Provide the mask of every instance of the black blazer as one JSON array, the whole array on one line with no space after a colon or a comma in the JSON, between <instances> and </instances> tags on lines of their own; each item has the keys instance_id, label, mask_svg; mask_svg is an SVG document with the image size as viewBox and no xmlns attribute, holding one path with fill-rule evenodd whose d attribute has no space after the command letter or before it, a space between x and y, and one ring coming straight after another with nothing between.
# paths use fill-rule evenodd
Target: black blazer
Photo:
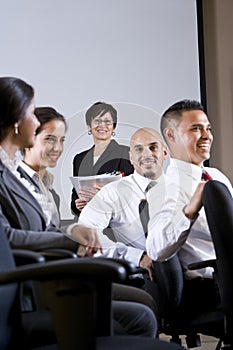
<instances>
[{"instance_id":1,"label":"black blazer","mask_svg":"<svg viewBox=\"0 0 233 350\"><path fill-rule=\"evenodd\" d=\"M109 145L94 165L93 164L94 145L93 147L76 155L73 160L73 176L88 176L102 174L106 173L110 173L115 170L117 171L124 172L125 177L126 176L133 173L134 169L130 162L129 157L129 147L125 145L118 144L115 140L111 140ZM71 205L71 209L73 213L79 216L80 212L75 205L75 201L78 197L74 187L72 191Z\"/></svg>"},{"instance_id":2,"label":"black blazer","mask_svg":"<svg viewBox=\"0 0 233 350\"><path fill-rule=\"evenodd\" d=\"M53 225L46 226L46 221L41 206L33 196L21 182L0 160L0 219L1 221L12 248L27 249L39 251L39 250L49 248L62 248L76 251L78 247L77 243L68 238L60 232Z\"/></svg>"}]
</instances>

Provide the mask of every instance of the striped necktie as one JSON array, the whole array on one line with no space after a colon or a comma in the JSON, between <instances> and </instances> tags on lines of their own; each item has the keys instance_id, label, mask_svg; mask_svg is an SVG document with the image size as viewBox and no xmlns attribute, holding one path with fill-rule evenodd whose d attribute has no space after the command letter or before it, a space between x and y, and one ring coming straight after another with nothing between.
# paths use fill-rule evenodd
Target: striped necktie
<instances>
[{"instance_id":1,"label":"striped necktie","mask_svg":"<svg viewBox=\"0 0 233 350\"><path fill-rule=\"evenodd\" d=\"M147 237L148 229L149 213L148 204L147 199L142 199L139 204L139 214L143 229L145 236L146 237ZM145 191L147 193L152 187L156 185L157 182L155 181L151 181L148 185Z\"/></svg>"},{"instance_id":2,"label":"striped necktie","mask_svg":"<svg viewBox=\"0 0 233 350\"><path fill-rule=\"evenodd\" d=\"M203 169L201 180L207 181L212 180L212 178L209 173L205 170Z\"/></svg>"}]
</instances>

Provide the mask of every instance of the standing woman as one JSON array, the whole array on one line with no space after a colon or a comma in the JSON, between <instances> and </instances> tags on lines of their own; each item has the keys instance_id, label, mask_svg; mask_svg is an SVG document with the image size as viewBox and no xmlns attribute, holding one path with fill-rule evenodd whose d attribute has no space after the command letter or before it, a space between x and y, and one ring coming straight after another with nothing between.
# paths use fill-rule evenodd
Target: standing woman
<instances>
[{"instance_id":1,"label":"standing woman","mask_svg":"<svg viewBox=\"0 0 233 350\"><path fill-rule=\"evenodd\" d=\"M87 110L85 116L88 129L88 134L93 136L94 145L91 148L76 155L73 160L73 176L88 176L114 172L118 171L122 173L126 176L134 172L129 159L129 147L127 146L118 144L115 140L110 138L115 135L115 130L117 123L117 111L112 105L102 102L96 102ZM77 194L73 187L71 205L72 212L78 216L88 200L90 200L99 189L94 187L92 191L81 191Z\"/></svg>"}]
</instances>

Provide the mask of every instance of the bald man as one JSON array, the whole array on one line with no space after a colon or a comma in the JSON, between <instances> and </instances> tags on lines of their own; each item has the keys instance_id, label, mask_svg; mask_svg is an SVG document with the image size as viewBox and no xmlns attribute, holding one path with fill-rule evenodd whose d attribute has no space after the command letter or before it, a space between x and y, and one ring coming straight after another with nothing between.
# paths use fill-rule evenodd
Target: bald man
<instances>
[{"instance_id":1,"label":"bald man","mask_svg":"<svg viewBox=\"0 0 233 350\"><path fill-rule=\"evenodd\" d=\"M152 180L157 185L163 181L163 162L167 156L167 150L159 133L153 129L149 128L141 128L132 135L130 143L130 161L134 168L134 173L119 180L106 185L101 189L83 209L79 218L79 224L96 229L100 243L103 248L103 256L117 258L121 258L134 263L137 266L144 268L148 271L148 278L153 282L153 272L152 261L146 253L146 239L139 213L139 203L146 198L148 185ZM113 232L115 238L115 242L110 239L104 232L109 226Z\"/></svg>"}]
</instances>

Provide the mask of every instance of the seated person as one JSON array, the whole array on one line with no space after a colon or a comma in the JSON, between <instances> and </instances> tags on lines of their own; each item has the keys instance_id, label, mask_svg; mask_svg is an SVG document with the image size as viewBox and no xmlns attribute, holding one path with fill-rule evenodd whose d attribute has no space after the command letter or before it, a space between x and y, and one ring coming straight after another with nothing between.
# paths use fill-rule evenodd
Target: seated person
<instances>
[{"instance_id":1,"label":"seated person","mask_svg":"<svg viewBox=\"0 0 233 350\"><path fill-rule=\"evenodd\" d=\"M171 154L171 160L166 172L166 180L164 189L153 187L148 196L150 220L148 225L147 252L151 259L160 261L167 260L178 252L184 271L185 279L182 305L184 312L188 310L189 314L198 312L198 310L212 310L220 305L219 291L213 275L213 269L209 267L196 270L189 270L188 265L195 262L214 259L216 258L214 247L202 202L202 194L207 181L216 180L225 184L232 197L232 187L230 182L224 174L215 168L204 166L204 162L210 158L210 153L213 140L210 123L202 105L198 101L184 100L176 103L167 109L164 113L161 120L161 131L164 136ZM160 198L159 204L156 198Z\"/></svg>"},{"instance_id":2,"label":"seated person","mask_svg":"<svg viewBox=\"0 0 233 350\"><path fill-rule=\"evenodd\" d=\"M140 219L139 210L140 202L146 198L148 185L153 181L158 187L163 181L163 162L167 155L167 151L158 132L153 129L147 128L141 128L135 132L131 138L130 145L130 160L134 168L134 173L104 186L87 204L80 214L79 220L79 224L85 226L96 229L98 235L98 239L103 249L102 254L107 257L121 258L129 261L147 270L148 274L145 279L146 284L144 288L156 298L155 291L153 292L155 285L153 282L153 267L151 258L146 254L146 236ZM115 243L107 237L103 231L109 226L113 231L116 241ZM76 234L73 234L74 239Z\"/></svg>"},{"instance_id":3,"label":"seated person","mask_svg":"<svg viewBox=\"0 0 233 350\"><path fill-rule=\"evenodd\" d=\"M20 165L20 166L38 185L40 189L45 195L47 198L47 206L50 205L51 215L51 220L56 227L60 228L60 213L59 209L60 205L60 198L53 187L53 175L46 169L56 167L58 161L63 152L64 148L65 137L67 129L67 124L65 118L52 107L37 107L35 110L35 114L41 125L36 129L36 136L34 146L30 148L26 148L24 152L24 158Z\"/></svg>"}]
</instances>

